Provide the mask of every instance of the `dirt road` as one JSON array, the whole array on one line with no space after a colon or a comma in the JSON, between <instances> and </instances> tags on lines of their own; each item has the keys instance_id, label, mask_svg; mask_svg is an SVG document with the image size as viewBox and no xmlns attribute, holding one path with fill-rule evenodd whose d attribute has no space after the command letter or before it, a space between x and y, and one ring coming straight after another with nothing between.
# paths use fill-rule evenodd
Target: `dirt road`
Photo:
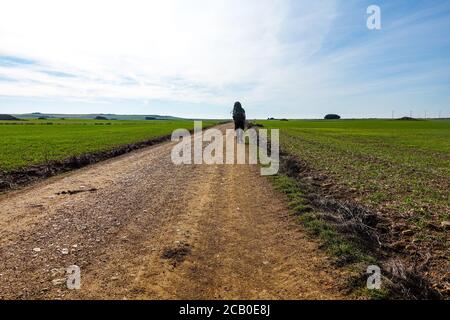
<instances>
[{"instance_id":1,"label":"dirt road","mask_svg":"<svg viewBox=\"0 0 450 320\"><path fill-rule=\"evenodd\" d=\"M0 195L0 299L90 299L271 299L323 299L343 297L337 288L337 276L326 256L318 248L318 244L307 237L288 212L285 198L274 190L267 179L261 176L257 166L241 165L173 165L169 157L174 143L168 142L131 153L38 183L25 189ZM64 280L66 267L74 264L81 268L81 290L68 290Z\"/></svg>"}]
</instances>

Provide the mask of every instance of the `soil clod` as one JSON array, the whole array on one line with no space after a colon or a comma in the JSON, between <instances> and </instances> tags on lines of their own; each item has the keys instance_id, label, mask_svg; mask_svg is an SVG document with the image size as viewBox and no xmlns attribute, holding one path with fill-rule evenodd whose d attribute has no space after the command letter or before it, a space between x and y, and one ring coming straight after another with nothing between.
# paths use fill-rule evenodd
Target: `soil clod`
<instances>
[{"instance_id":1,"label":"soil clod","mask_svg":"<svg viewBox=\"0 0 450 320\"><path fill-rule=\"evenodd\" d=\"M187 255L191 254L191 248L188 244L184 244L176 247L175 248L169 247L164 250L161 256L161 258L168 260L171 260L173 265L175 266L180 263L184 261Z\"/></svg>"}]
</instances>

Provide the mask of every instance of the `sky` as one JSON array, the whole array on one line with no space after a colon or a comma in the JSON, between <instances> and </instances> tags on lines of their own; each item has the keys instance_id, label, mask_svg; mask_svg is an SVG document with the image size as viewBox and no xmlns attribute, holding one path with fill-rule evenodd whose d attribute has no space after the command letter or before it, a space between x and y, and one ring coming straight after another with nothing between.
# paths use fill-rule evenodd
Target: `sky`
<instances>
[{"instance_id":1,"label":"sky","mask_svg":"<svg viewBox=\"0 0 450 320\"><path fill-rule=\"evenodd\" d=\"M62 113L156 114L195 118L228 118L235 100L241 101L249 118L321 118L328 113L336 113L346 118L397 117L412 115L416 117L450 117L450 1L376 0L323 0L319 1L301 0L88 0L65 1L55 0L1 0L0 13L0 113L18 114L31 112ZM366 26L368 5L378 5L381 10L381 30L369 30Z\"/></svg>"}]
</instances>

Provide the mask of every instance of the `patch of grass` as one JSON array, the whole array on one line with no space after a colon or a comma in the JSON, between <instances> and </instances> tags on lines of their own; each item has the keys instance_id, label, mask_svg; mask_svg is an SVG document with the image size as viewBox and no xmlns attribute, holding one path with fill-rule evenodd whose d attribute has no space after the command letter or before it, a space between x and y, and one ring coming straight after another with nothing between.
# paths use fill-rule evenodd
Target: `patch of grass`
<instances>
[{"instance_id":1,"label":"patch of grass","mask_svg":"<svg viewBox=\"0 0 450 320\"><path fill-rule=\"evenodd\" d=\"M357 296L363 297L367 298L371 300L386 300L392 298L392 293L382 284L380 289L368 289L366 285L367 275L365 274L360 274L353 277L348 278L346 285L349 289L350 288L354 289L353 293ZM383 279L382 282L383 284Z\"/></svg>"},{"instance_id":2,"label":"patch of grass","mask_svg":"<svg viewBox=\"0 0 450 320\"><path fill-rule=\"evenodd\" d=\"M337 267L345 267L352 275L345 281L345 287L351 291L354 296L372 299L385 299L389 297L389 291L383 287L381 290L368 290L366 287L366 276L361 277L368 265L377 264L377 259L374 257L356 242L351 239L341 234L331 225L321 218L314 209L309 205L304 193L298 183L295 179L282 174L270 176L270 180L277 190L283 193L287 196L292 213L296 215L299 222L312 236L316 237L320 240L322 247L334 260Z\"/></svg>"},{"instance_id":3,"label":"patch of grass","mask_svg":"<svg viewBox=\"0 0 450 320\"><path fill-rule=\"evenodd\" d=\"M362 251L357 245L346 239L323 220L319 218L313 213L307 213L299 217L300 222L310 231L321 239L325 247L330 254L337 258L338 265L344 265L359 262L372 260L365 254Z\"/></svg>"},{"instance_id":4,"label":"patch of grass","mask_svg":"<svg viewBox=\"0 0 450 320\"><path fill-rule=\"evenodd\" d=\"M313 235L318 237L322 242L324 247L336 260L339 265L349 264L359 262L373 262L376 260L369 255L357 244L346 238L335 230L332 226L318 216L313 210L301 189L295 179L281 174L271 177L271 180L276 189L285 194L289 200L289 206L293 213L297 215L300 223Z\"/></svg>"}]
</instances>

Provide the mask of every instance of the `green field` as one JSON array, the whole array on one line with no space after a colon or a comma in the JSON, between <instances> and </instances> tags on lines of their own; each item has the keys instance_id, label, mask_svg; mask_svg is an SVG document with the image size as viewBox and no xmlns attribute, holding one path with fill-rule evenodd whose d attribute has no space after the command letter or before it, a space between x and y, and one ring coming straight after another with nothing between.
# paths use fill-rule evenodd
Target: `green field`
<instances>
[{"instance_id":1,"label":"green field","mask_svg":"<svg viewBox=\"0 0 450 320\"><path fill-rule=\"evenodd\" d=\"M307 169L301 176L303 182L312 177L319 177L317 189L332 199L337 199L343 203L360 203L383 218L380 228L372 229L382 235L385 248L389 248L391 256L399 255L408 259L410 265L426 264L429 270L421 275L431 280L439 290L444 290L442 285L448 265L450 202L450 120L401 121L397 120L292 120L286 121L269 120L257 121L266 128L280 128L280 142L282 150L299 158ZM346 263L360 263L365 267L350 266L351 270L362 272L367 264L384 264L376 259L385 259L383 255L373 255L374 251L363 244L353 230L339 228L323 219L320 210L311 207L305 190L292 178L281 173L271 179L276 187L286 194L293 212L299 216L299 220L311 233L322 241L324 248L339 261Z\"/></svg>"},{"instance_id":2,"label":"green field","mask_svg":"<svg viewBox=\"0 0 450 320\"><path fill-rule=\"evenodd\" d=\"M450 215L450 120L407 121L393 120L293 120L285 121L259 121L266 128L279 128L281 149L299 157L311 169L325 176L327 185L337 186L336 198L345 197L367 206L388 217L393 225L403 225L402 232L413 234L411 241L416 245L448 244L448 235L445 231Z\"/></svg>"},{"instance_id":3,"label":"green field","mask_svg":"<svg viewBox=\"0 0 450 320\"><path fill-rule=\"evenodd\" d=\"M404 213L413 212L421 215L411 214L411 220L420 220L433 217L439 220L448 219L450 203L450 120L407 121L391 120L320 120L316 121L300 120L288 121L259 121L267 128L280 128L280 136L282 149L301 158L313 168L325 173L335 182L353 191L357 198L369 205L385 209L392 209Z\"/></svg>"},{"instance_id":4,"label":"green field","mask_svg":"<svg viewBox=\"0 0 450 320\"><path fill-rule=\"evenodd\" d=\"M44 163L49 160L62 159L75 155L110 149L117 146L171 134L174 129L180 128L193 129L193 121L177 120L170 121L164 120L130 121L100 120L68 119L63 120L57 119L46 120L0 121L0 170L6 171L34 164ZM203 126L212 125L218 121L203 121Z\"/></svg>"}]
</instances>

